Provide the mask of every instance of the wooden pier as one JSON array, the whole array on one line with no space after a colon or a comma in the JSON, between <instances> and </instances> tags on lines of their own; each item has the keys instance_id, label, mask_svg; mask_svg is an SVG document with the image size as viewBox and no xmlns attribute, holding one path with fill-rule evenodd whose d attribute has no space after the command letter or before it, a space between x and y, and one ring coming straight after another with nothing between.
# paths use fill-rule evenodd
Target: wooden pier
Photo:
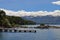
<instances>
[{"instance_id":1,"label":"wooden pier","mask_svg":"<svg viewBox=\"0 0 60 40\"><path fill-rule=\"evenodd\" d=\"M13 28L0 28L0 32L21 32L23 33L26 32L24 33L28 32L32 33L36 33L36 30L29 29L25 29Z\"/></svg>"}]
</instances>

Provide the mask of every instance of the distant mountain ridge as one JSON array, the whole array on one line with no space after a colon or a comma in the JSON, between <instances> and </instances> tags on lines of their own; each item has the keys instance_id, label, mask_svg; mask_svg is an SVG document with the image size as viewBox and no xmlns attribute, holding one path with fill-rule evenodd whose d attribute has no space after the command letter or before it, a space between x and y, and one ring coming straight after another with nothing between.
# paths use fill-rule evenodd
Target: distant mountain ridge
<instances>
[{"instance_id":1,"label":"distant mountain ridge","mask_svg":"<svg viewBox=\"0 0 60 40\"><path fill-rule=\"evenodd\" d=\"M25 19L35 21L37 23L44 23L55 24L60 24L60 16L43 16L39 17L41 16L33 17L28 16L30 17L25 16L27 17L22 17Z\"/></svg>"},{"instance_id":2,"label":"distant mountain ridge","mask_svg":"<svg viewBox=\"0 0 60 40\"><path fill-rule=\"evenodd\" d=\"M16 11L17 12L13 11L4 9L0 9L3 10L6 12L6 15L13 16L18 16L23 18L24 19L35 21L37 23L49 23L56 24L60 24L60 10L55 10L51 12L45 11L37 11L33 12L35 11L29 12L28 12L24 10Z\"/></svg>"}]
</instances>

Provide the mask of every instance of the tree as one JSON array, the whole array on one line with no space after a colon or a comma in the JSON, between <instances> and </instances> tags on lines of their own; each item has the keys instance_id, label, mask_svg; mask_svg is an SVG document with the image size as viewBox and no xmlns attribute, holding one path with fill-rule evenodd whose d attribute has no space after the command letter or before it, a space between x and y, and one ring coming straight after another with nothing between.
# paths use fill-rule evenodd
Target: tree
<instances>
[{"instance_id":1,"label":"tree","mask_svg":"<svg viewBox=\"0 0 60 40\"><path fill-rule=\"evenodd\" d=\"M6 13L2 10L0 10L0 26L6 27L8 27L6 26L11 27L11 25L6 16Z\"/></svg>"},{"instance_id":2,"label":"tree","mask_svg":"<svg viewBox=\"0 0 60 40\"><path fill-rule=\"evenodd\" d=\"M44 26L46 25L42 23L41 25L40 23L40 26Z\"/></svg>"},{"instance_id":3,"label":"tree","mask_svg":"<svg viewBox=\"0 0 60 40\"><path fill-rule=\"evenodd\" d=\"M2 10L0 10L0 19L3 19L6 15L4 11Z\"/></svg>"}]
</instances>

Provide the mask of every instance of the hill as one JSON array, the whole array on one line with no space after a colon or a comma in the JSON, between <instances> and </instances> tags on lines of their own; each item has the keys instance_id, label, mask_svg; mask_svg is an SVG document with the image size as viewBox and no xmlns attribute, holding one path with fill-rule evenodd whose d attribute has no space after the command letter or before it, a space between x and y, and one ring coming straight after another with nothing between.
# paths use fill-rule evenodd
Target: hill
<instances>
[{"instance_id":1,"label":"hill","mask_svg":"<svg viewBox=\"0 0 60 40\"><path fill-rule=\"evenodd\" d=\"M0 10L0 26L3 27L13 27L17 25L25 25L32 24L30 25L35 24L37 24L35 22L28 20L24 20L23 18L15 16L7 16L5 12L2 10Z\"/></svg>"}]
</instances>

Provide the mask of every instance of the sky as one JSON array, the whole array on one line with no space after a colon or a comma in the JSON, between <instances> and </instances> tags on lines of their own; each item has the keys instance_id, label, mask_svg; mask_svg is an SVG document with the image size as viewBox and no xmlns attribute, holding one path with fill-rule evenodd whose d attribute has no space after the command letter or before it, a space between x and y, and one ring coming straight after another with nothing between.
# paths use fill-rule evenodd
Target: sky
<instances>
[{"instance_id":1,"label":"sky","mask_svg":"<svg viewBox=\"0 0 60 40\"><path fill-rule=\"evenodd\" d=\"M57 4L51 2L56 2L60 0L0 0L0 8L2 8L15 11L21 10L30 11L49 11L60 10L60 5L58 5L60 2Z\"/></svg>"},{"instance_id":2,"label":"sky","mask_svg":"<svg viewBox=\"0 0 60 40\"><path fill-rule=\"evenodd\" d=\"M49 15L54 16L60 16L60 0L0 0L0 9L5 11L6 13L6 15L13 16L20 16L18 17L27 16L31 16L35 17L40 16L47 16L47 15L51 16Z\"/></svg>"}]
</instances>

